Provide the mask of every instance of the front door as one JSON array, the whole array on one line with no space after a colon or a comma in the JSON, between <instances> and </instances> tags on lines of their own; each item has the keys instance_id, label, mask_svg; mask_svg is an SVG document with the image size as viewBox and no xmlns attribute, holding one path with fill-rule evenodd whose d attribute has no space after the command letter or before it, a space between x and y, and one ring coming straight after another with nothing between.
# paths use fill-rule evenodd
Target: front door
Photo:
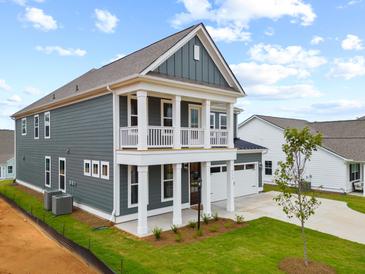
<instances>
[{"instance_id":1,"label":"front door","mask_svg":"<svg viewBox=\"0 0 365 274\"><path fill-rule=\"evenodd\" d=\"M197 163L190 163L190 175L189 173L190 181L190 204L193 205L198 204L199 199L199 195L197 181L198 178L201 178L201 167L199 162Z\"/></svg>"}]
</instances>

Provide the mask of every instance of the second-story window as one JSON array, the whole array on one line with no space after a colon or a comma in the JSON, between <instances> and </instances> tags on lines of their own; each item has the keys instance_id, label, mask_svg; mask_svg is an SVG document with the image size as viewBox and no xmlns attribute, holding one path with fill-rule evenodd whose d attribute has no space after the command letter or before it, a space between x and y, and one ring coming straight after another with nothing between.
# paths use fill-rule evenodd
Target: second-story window
<instances>
[{"instance_id":1,"label":"second-story window","mask_svg":"<svg viewBox=\"0 0 365 274\"><path fill-rule=\"evenodd\" d=\"M34 139L39 139L39 115L35 115L34 118Z\"/></svg>"},{"instance_id":2,"label":"second-story window","mask_svg":"<svg viewBox=\"0 0 365 274\"><path fill-rule=\"evenodd\" d=\"M215 129L215 114L214 113L210 113L210 129Z\"/></svg>"},{"instance_id":3,"label":"second-story window","mask_svg":"<svg viewBox=\"0 0 365 274\"><path fill-rule=\"evenodd\" d=\"M46 112L45 114L44 112L44 137L47 139L51 138L50 137L50 112Z\"/></svg>"},{"instance_id":4,"label":"second-story window","mask_svg":"<svg viewBox=\"0 0 365 274\"><path fill-rule=\"evenodd\" d=\"M173 123L172 112L172 103L168 101L162 101L162 126L168 127L172 127Z\"/></svg>"},{"instance_id":5,"label":"second-story window","mask_svg":"<svg viewBox=\"0 0 365 274\"><path fill-rule=\"evenodd\" d=\"M227 115L225 114L220 114L219 117L219 128L223 130L226 130L227 128Z\"/></svg>"},{"instance_id":6,"label":"second-story window","mask_svg":"<svg viewBox=\"0 0 365 274\"><path fill-rule=\"evenodd\" d=\"M22 135L26 135L27 133L27 120L26 118L22 118L21 121L21 133Z\"/></svg>"},{"instance_id":7,"label":"second-story window","mask_svg":"<svg viewBox=\"0 0 365 274\"><path fill-rule=\"evenodd\" d=\"M137 126L138 124L138 110L137 99L135 98L130 98L129 105L129 112L130 110L129 117L130 126Z\"/></svg>"}]
</instances>

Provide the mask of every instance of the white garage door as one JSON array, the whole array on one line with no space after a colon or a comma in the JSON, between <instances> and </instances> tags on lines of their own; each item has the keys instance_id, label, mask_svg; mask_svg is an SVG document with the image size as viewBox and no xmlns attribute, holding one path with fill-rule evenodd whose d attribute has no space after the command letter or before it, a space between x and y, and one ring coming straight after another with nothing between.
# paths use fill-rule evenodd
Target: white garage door
<instances>
[{"instance_id":1,"label":"white garage door","mask_svg":"<svg viewBox=\"0 0 365 274\"><path fill-rule=\"evenodd\" d=\"M254 163L235 164L235 169L234 180L235 186L234 190L235 194L235 197L238 197L251 194L258 193L258 162ZM226 199L226 185L227 179L226 166L211 166L211 196L212 202Z\"/></svg>"}]
</instances>

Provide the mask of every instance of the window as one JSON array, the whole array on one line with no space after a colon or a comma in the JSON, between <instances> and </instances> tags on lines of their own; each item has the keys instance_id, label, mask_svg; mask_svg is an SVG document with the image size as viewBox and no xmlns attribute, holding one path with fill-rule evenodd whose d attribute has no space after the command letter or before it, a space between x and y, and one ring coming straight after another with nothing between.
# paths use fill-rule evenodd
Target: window
<instances>
[{"instance_id":1,"label":"window","mask_svg":"<svg viewBox=\"0 0 365 274\"><path fill-rule=\"evenodd\" d=\"M200 59L200 46L198 45L194 45L194 60L199 61Z\"/></svg>"},{"instance_id":2,"label":"window","mask_svg":"<svg viewBox=\"0 0 365 274\"><path fill-rule=\"evenodd\" d=\"M109 162L103 161L101 161L101 177L102 179L106 179L109 180Z\"/></svg>"},{"instance_id":3,"label":"window","mask_svg":"<svg viewBox=\"0 0 365 274\"><path fill-rule=\"evenodd\" d=\"M45 156L45 186L50 187L51 185L51 157L49 156Z\"/></svg>"},{"instance_id":4,"label":"window","mask_svg":"<svg viewBox=\"0 0 365 274\"><path fill-rule=\"evenodd\" d=\"M129 97L129 126L137 126L138 124L138 110L137 99L134 97Z\"/></svg>"},{"instance_id":5,"label":"window","mask_svg":"<svg viewBox=\"0 0 365 274\"><path fill-rule=\"evenodd\" d=\"M227 128L227 115L225 114L221 114L223 113L219 114L219 129L226 130Z\"/></svg>"},{"instance_id":6,"label":"window","mask_svg":"<svg viewBox=\"0 0 365 274\"><path fill-rule=\"evenodd\" d=\"M245 167L246 170L250 170L255 169L255 164L246 164Z\"/></svg>"},{"instance_id":7,"label":"window","mask_svg":"<svg viewBox=\"0 0 365 274\"><path fill-rule=\"evenodd\" d=\"M84 160L84 175L87 176L91 176L91 161L89 160Z\"/></svg>"},{"instance_id":8,"label":"window","mask_svg":"<svg viewBox=\"0 0 365 274\"><path fill-rule=\"evenodd\" d=\"M128 206L131 207L136 206L138 203L138 175L137 166L128 166L129 171L128 174L128 182L129 186L128 188L129 192L128 199Z\"/></svg>"},{"instance_id":9,"label":"window","mask_svg":"<svg viewBox=\"0 0 365 274\"><path fill-rule=\"evenodd\" d=\"M360 180L360 164L356 163L357 164L350 164L350 180L351 182Z\"/></svg>"},{"instance_id":10,"label":"window","mask_svg":"<svg viewBox=\"0 0 365 274\"><path fill-rule=\"evenodd\" d=\"M100 172L99 165L99 161L94 161L93 159L92 164L92 176L95 177L99 177Z\"/></svg>"},{"instance_id":11,"label":"window","mask_svg":"<svg viewBox=\"0 0 365 274\"><path fill-rule=\"evenodd\" d=\"M27 133L27 120L26 118L22 118L21 121L21 131L22 135L26 135Z\"/></svg>"},{"instance_id":12,"label":"window","mask_svg":"<svg viewBox=\"0 0 365 274\"><path fill-rule=\"evenodd\" d=\"M215 114L214 113L210 113L210 129L215 129Z\"/></svg>"},{"instance_id":13,"label":"window","mask_svg":"<svg viewBox=\"0 0 365 274\"><path fill-rule=\"evenodd\" d=\"M173 165L171 164L167 164L169 165L162 165L161 167L162 175L161 173L162 181L162 201L168 201L173 199Z\"/></svg>"},{"instance_id":14,"label":"window","mask_svg":"<svg viewBox=\"0 0 365 274\"><path fill-rule=\"evenodd\" d=\"M13 172L13 166L8 166L8 174L12 174Z\"/></svg>"},{"instance_id":15,"label":"window","mask_svg":"<svg viewBox=\"0 0 365 274\"><path fill-rule=\"evenodd\" d=\"M265 175L272 175L272 161L265 161Z\"/></svg>"},{"instance_id":16,"label":"window","mask_svg":"<svg viewBox=\"0 0 365 274\"><path fill-rule=\"evenodd\" d=\"M39 139L39 115L35 115L34 118L34 139Z\"/></svg>"},{"instance_id":17,"label":"window","mask_svg":"<svg viewBox=\"0 0 365 274\"><path fill-rule=\"evenodd\" d=\"M66 159L64 158L59 158L59 189L64 192L66 191Z\"/></svg>"},{"instance_id":18,"label":"window","mask_svg":"<svg viewBox=\"0 0 365 274\"><path fill-rule=\"evenodd\" d=\"M165 101L161 101L162 109L161 111L162 115L162 119L161 123L163 125L161 126L172 127L173 123L172 112L172 104L170 101L166 101L165 99Z\"/></svg>"},{"instance_id":19,"label":"window","mask_svg":"<svg viewBox=\"0 0 365 274\"><path fill-rule=\"evenodd\" d=\"M189 108L189 127L192 128L199 128L200 126L200 108L201 107L197 106L190 105Z\"/></svg>"},{"instance_id":20,"label":"window","mask_svg":"<svg viewBox=\"0 0 365 274\"><path fill-rule=\"evenodd\" d=\"M217 166L219 167L211 167L210 173L220 173L221 169L221 167Z\"/></svg>"},{"instance_id":21,"label":"window","mask_svg":"<svg viewBox=\"0 0 365 274\"><path fill-rule=\"evenodd\" d=\"M45 114L44 112L44 138L49 139L50 137L50 112L46 112Z\"/></svg>"},{"instance_id":22,"label":"window","mask_svg":"<svg viewBox=\"0 0 365 274\"><path fill-rule=\"evenodd\" d=\"M234 169L235 171L244 170L245 168L244 169L245 165L235 165Z\"/></svg>"}]
</instances>

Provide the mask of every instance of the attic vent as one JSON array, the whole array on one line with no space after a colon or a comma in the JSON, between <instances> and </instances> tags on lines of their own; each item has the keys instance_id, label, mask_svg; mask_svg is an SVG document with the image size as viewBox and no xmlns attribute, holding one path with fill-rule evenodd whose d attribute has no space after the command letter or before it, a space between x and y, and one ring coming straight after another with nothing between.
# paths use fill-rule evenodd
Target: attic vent
<instances>
[{"instance_id":1,"label":"attic vent","mask_svg":"<svg viewBox=\"0 0 365 274\"><path fill-rule=\"evenodd\" d=\"M52 99L55 100L56 99L56 95L54 94L52 94Z\"/></svg>"},{"instance_id":2,"label":"attic vent","mask_svg":"<svg viewBox=\"0 0 365 274\"><path fill-rule=\"evenodd\" d=\"M200 46L198 45L194 45L194 60L199 61L200 59Z\"/></svg>"},{"instance_id":3,"label":"attic vent","mask_svg":"<svg viewBox=\"0 0 365 274\"><path fill-rule=\"evenodd\" d=\"M79 91L79 87L80 86L76 85L75 90L77 93Z\"/></svg>"}]
</instances>

